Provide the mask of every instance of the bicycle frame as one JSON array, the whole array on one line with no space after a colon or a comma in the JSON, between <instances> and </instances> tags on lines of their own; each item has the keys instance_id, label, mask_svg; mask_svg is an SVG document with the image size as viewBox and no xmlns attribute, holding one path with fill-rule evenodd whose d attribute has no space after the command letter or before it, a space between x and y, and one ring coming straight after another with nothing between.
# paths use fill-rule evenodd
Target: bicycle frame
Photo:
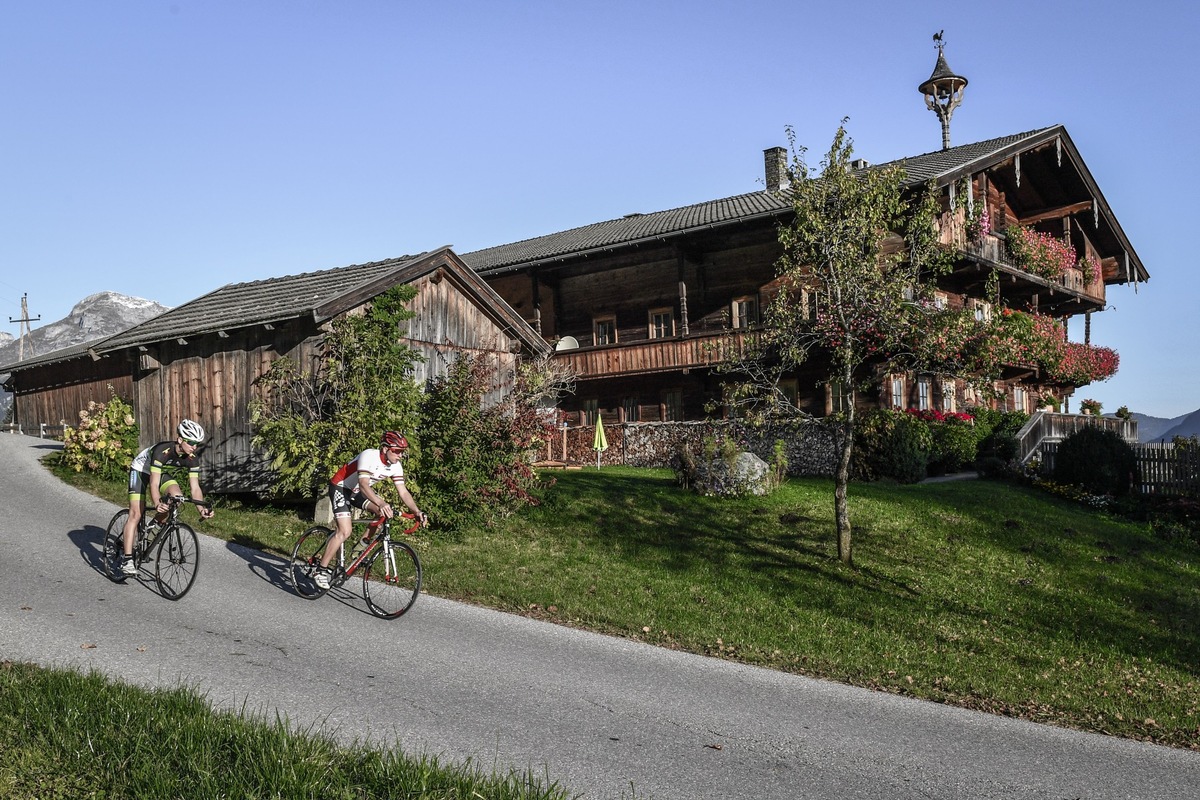
<instances>
[{"instance_id":1,"label":"bicycle frame","mask_svg":"<svg viewBox=\"0 0 1200 800\"><path fill-rule=\"evenodd\" d=\"M367 562L372 555L382 546L385 548L384 557L390 559L394 558L390 551L390 536L391 520L381 515L374 520L367 522L367 528L372 534L367 546L352 561L349 565L345 565L344 559L346 542L342 542L338 555L338 565L346 579L353 576L360 566ZM420 528L420 520L410 513L402 513L398 518L413 520L413 524L402 532L406 535L411 535ZM396 573L396 565L393 559L390 565L392 574ZM363 519L355 521L361 523Z\"/></svg>"}]
</instances>

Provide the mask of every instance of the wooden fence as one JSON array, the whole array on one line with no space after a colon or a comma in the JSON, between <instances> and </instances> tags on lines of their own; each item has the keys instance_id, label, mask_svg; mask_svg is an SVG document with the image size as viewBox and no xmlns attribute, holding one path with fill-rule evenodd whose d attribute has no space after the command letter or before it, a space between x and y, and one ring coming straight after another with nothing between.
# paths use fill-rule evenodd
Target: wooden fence
<instances>
[{"instance_id":1,"label":"wooden fence","mask_svg":"<svg viewBox=\"0 0 1200 800\"><path fill-rule=\"evenodd\" d=\"M1131 445L1137 459L1137 474L1134 479L1134 491L1141 494L1174 495L1200 497L1200 447L1189 447L1177 448L1171 443L1144 443ZM1041 447L1041 472L1045 475L1053 473L1059 442L1044 442Z\"/></svg>"}]
</instances>

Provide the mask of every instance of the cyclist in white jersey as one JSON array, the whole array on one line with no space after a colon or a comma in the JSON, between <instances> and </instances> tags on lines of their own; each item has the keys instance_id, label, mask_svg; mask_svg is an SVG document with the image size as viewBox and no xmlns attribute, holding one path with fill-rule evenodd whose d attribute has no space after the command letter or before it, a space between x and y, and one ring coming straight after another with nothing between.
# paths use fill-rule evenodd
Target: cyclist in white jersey
<instances>
[{"instance_id":1,"label":"cyclist in white jersey","mask_svg":"<svg viewBox=\"0 0 1200 800\"><path fill-rule=\"evenodd\" d=\"M407 439L397 432L389 431L382 436L380 447L364 450L354 459L344 465L332 476L328 492L334 515L335 529L321 557L320 568L314 575L314 582L322 589L329 589L331 573L328 567L343 542L351 536L353 508L362 508L375 515L382 515L391 520L395 513L390 504L374 491L373 485L387 478L392 480L402 501L421 521L422 525L428 525L428 518L420 509L405 485L402 461L408 447Z\"/></svg>"}]
</instances>

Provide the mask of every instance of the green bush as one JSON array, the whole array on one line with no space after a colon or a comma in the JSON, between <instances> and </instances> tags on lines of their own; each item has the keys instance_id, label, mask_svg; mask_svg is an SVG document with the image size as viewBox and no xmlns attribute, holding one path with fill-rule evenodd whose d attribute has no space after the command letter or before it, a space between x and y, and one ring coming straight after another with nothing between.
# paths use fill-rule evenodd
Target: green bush
<instances>
[{"instance_id":1,"label":"green bush","mask_svg":"<svg viewBox=\"0 0 1200 800\"><path fill-rule=\"evenodd\" d=\"M131 406L114 394L108 403L89 402L87 408L79 411L80 423L77 428L65 427L63 440L62 463L75 472L89 471L107 480L119 480L128 475L130 464L137 451L139 432Z\"/></svg>"},{"instance_id":2,"label":"green bush","mask_svg":"<svg viewBox=\"0 0 1200 800\"><path fill-rule=\"evenodd\" d=\"M858 416L855 425L856 444L851 465L851 477L856 480L872 481L887 478L903 483L916 483L928 476L928 465L933 442L929 424L907 413L888 410L873 410Z\"/></svg>"},{"instance_id":3,"label":"green bush","mask_svg":"<svg viewBox=\"0 0 1200 800\"><path fill-rule=\"evenodd\" d=\"M256 383L258 397L250 402L251 419L256 431L254 443L269 453L274 474L273 493L279 497L316 498L324 493L329 477L344 463L364 449L378 445L380 435L388 429L405 432L413 446L414 458L419 458L420 436L413 436L421 392L412 375L421 355L398 340L397 332L413 315L405 306L416 295L412 286L399 286L375 296L364 314L351 314L336 318L325 338L321 360L314 371L303 370L287 358L278 359ZM415 482L408 487L416 493L420 484Z\"/></svg>"},{"instance_id":4,"label":"green bush","mask_svg":"<svg viewBox=\"0 0 1200 800\"><path fill-rule=\"evenodd\" d=\"M979 457L994 457L1007 462L1016 458L1018 451L1017 433L1029 419L1029 415L1023 412L1004 412L982 407L969 410L976 420L975 431L978 440L977 451Z\"/></svg>"},{"instance_id":5,"label":"green bush","mask_svg":"<svg viewBox=\"0 0 1200 800\"><path fill-rule=\"evenodd\" d=\"M943 421L928 424L932 440L932 448L928 468L929 474L934 475L948 474L958 472L975 463L978 446L978 437L971 422L954 417L949 417Z\"/></svg>"},{"instance_id":6,"label":"green bush","mask_svg":"<svg viewBox=\"0 0 1200 800\"><path fill-rule=\"evenodd\" d=\"M1053 473L1053 481L1080 487L1093 494L1123 496L1129 493L1137 471L1137 461L1132 447L1116 432L1089 425L1066 437L1058 446Z\"/></svg>"},{"instance_id":7,"label":"green bush","mask_svg":"<svg viewBox=\"0 0 1200 800\"><path fill-rule=\"evenodd\" d=\"M432 381L420 406L422 453L415 470L424 491L421 504L438 528L456 529L468 526L491 525L523 505L536 504L539 480L531 465L530 453L553 432L553 419L542 412L539 404L555 391L548 361L521 363L504 402L488 405L488 397L502 384L493 357L463 354L449 367L447 374Z\"/></svg>"}]
</instances>

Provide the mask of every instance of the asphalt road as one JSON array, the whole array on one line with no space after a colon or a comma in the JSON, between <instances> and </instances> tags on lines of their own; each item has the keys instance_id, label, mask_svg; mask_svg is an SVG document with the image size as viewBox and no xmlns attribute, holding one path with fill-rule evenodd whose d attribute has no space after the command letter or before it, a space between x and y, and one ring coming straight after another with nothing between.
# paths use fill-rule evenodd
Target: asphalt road
<instances>
[{"instance_id":1,"label":"asphalt road","mask_svg":"<svg viewBox=\"0 0 1200 800\"><path fill-rule=\"evenodd\" d=\"M372 618L360 596L350 594L309 602L290 593L280 560L202 535L200 573L192 592L179 602L164 601L147 582L110 583L98 570L101 532L117 507L60 484L37 461L56 445L30 436L0 435L0 658L95 670L145 686L195 686L217 706L285 717L296 726L323 728L339 738L371 740L458 762L469 758L482 770L529 769L588 798L822 798L955 798L1148 798L1200 798L1200 754L1011 720L646 646L424 596L400 621Z\"/></svg>"}]
</instances>

